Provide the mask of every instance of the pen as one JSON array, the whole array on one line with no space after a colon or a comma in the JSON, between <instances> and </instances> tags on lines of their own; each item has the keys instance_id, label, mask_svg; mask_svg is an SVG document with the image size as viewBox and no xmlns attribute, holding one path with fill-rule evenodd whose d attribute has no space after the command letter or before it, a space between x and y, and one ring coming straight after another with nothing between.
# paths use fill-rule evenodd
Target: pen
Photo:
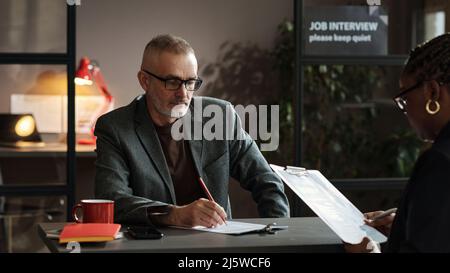
<instances>
[{"instance_id":1,"label":"pen","mask_svg":"<svg viewBox=\"0 0 450 273\"><path fill-rule=\"evenodd\" d=\"M383 218L392 214L393 212L394 214L397 210L397 208L392 208L388 210L387 210L384 212L369 220L374 221L375 221Z\"/></svg>"},{"instance_id":2,"label":"pen","mask_svg":"<svg viewBox=\"0 0 450 273\"><path fill-rule=\"evenodd\" d=\"M198 178L200 184L207 196L208 200L209 200L216 203L214 199L206 186L206 185L201 177L202 176L199 176L199 180ZM226 226L226 219L222 218L222 219Z\"/></svg>"}]
</instances>

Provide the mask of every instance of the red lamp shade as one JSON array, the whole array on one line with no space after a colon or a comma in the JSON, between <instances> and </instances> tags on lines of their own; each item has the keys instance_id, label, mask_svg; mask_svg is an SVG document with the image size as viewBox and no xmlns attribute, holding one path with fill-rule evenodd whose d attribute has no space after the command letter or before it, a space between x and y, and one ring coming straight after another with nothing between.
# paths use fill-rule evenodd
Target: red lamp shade
<instances>
[{"instance_id":1,"label":"red lamp shade","mask_svg":"<svg viewBox=\"0 0 450 273\"><path fill-rule=\"evenodd\" d=\"M80 63L75 75L75 83L79 85L91 85L93 84L92 77L90 71L90 65L91 67L90 60L85 57L80 60Z\"/></svg>"},{"instance_id":2,"label":"red lamp shade","mask_svg":"<svg viewBox=\"0 0 450 273\"><path fill-rule=\"evenodd\" d=\"M113 96L109 92L99 67L95 61L91 62L86 56L80 60L80 63L75 75L75 83L78 85L91 85L95 82L104 98L104 103L102 106L93 117L91 127L90 138L86 139L82 139L78 140L78 144L87 144L91 145L96 143L96 139L94 135L94 130L96 119L101 115L107 112L113 104Z\"/></svg>"}]
</instances>

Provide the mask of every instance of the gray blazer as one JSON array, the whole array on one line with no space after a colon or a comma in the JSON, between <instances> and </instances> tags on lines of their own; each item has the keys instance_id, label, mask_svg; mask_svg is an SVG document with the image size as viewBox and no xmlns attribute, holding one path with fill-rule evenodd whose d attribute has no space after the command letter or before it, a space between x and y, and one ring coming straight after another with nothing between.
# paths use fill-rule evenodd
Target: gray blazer
<instances>
[{"instance_id":1,"label":"gray blazer","mask_svg":"<svg viewBox=\"0 0 450 273\"><path fill-rule=\"evenodd\" d=\"M172 181L160 143L152 121L147 110L145 95L141 95L128 105L115 110L99 117L94 131L97 136L95 190L96 198L115 200L115 222L133 224L152 224L147 214L148 208L154 206L164 206L177 203ZM230 177L236 178L244 189L251 191L253 199L257 204L258 211L261 217L289 217L289 208L282 182L273 172L254 142L250 137L241 127L236 126L235 130L245 135L243 140L188 140L195 166L216 202L220 205L231 215L228 193L228 186ZM225 101L206 97L193 97L190 107L192 111L193 102L202 103L203 107L213 104L224 110L229 103ZM233 122L237 124L238 116L233 110ZM202 118L201 123L205 124L209 118ZM192 122L196 122L192 116Z\"/></svg>"}]
</instances>

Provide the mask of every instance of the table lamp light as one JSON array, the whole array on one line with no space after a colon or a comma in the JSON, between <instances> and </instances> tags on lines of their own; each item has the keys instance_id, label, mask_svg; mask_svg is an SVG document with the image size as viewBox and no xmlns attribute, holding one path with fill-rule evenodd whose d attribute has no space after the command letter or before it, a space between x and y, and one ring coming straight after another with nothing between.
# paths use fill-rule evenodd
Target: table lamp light
<instances>
[{"instance_id":1,"label":"table lamp light","mask_svg":"<svg viewBox=\"0 0 450 273\"><path fill-rule=\"evenodd\" d=\"M98 117L108 111L113 103L113 97L109 92L99 67L95 61L92 61L86 57L83 57L80 61L80 63L75 76L75 85L91 85L96 84L104 97L105 101L102 106L99 110L93 117L91 121L90 138L86 139L82 139L78 140L78 144L87 145L94 145L96 142L96 138L94 134L95 123Z\"/></svg>"},{"instance_id":2,"label":"table lamp light","mask_svg":"<svg viewBox=\"0 0 450 273\"><path fill-rule=\"evenodd\" d=\"M45 143L43 142L40 134L37 129L36 121L32 114L6 114L0 113L0 146L19 148L44 147Z\"/></svg>"}]
</instances>

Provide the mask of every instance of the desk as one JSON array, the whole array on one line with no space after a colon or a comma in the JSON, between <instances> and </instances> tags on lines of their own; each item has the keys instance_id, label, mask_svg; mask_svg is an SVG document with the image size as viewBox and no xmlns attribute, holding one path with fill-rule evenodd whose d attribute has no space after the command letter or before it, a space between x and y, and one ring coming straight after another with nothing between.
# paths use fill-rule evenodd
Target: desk
<instances>
[{"instance_id":1,"label":"desk","mask_svg":"<svg viewBox=\"0 0 450 273\"><path fill-rule=\"evenodd\" d=\"M160 228L160 231L166 235L162 239L154 240L134 240L126 235L121 239L105 243L87 244L81 244L81 253L98 252L149 252L158 253L167 252L188 253L199 252L218 253L222 252L226 253L239 252L257 253L280 252L343 252L342 242L328 226L321 220L315 217L309 217L307 218L296 218L272 219L268 218L248 219L236 219L236 221L265 224L275 222L280 225L289 225L289 230L278 231L276 234L250 234L238 236L220 234L198 231L169 228ZM56 239L48 239L46 236L46 231L62 228L65 223L43 223L38 226L39 235L51 252L68 252L65 244L60 245Z\"/></svg>"}]
</instances>

